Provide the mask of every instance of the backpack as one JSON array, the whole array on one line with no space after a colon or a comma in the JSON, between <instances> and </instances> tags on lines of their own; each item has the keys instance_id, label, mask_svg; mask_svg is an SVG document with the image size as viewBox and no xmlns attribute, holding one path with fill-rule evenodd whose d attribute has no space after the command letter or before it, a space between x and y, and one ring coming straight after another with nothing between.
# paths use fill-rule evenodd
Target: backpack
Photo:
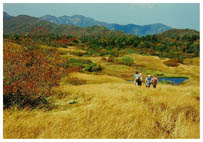
<instances>
[{"instance_id":1,"label":"backpack","mask_svg":"<svg viewBox=\"0 0 203 142\"><path fill-rule=\"evenodd\" d=\"M156 85L157 83L157 78L152 78L152 84Z\"/></svg>"},{"instance_id":2,"label":"backpack","mask_svg":"<svg viewBox=\"0 0 203 142\"><path fill-rule=\"evenodd\" d=\"M136 77L136 81L140 81L140 76L138 74Z\"/></svg>"}]
</instances>

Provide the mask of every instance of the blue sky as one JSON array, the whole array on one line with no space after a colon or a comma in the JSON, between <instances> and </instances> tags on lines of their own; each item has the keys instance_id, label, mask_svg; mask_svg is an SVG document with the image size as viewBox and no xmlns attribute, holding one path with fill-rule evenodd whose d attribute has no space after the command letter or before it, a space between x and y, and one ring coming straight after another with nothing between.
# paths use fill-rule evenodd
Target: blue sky
<instances>
[{"instance_id":1,"label":"blue sky","mask_svg":"<svg viewBox=\"0 0 203 142\"><path fill-rule=\"evenodd\" d=\"M110 23L127 24L133 24L144 25L156 23L161 23L170 26L174 28L186 28L200 30L200 4L196 3L197 4L189 3L180 3L173 4L171 3L167 4L167 3L163 4L159 3L137 4L136 3L118 4L114 3L110 4L80 4L72 4L68 3L64 4L47 4L49 3L43 4L18 4L13 3L13 4L3 4L3 10L7 12L11 15L14 16L22 14L38 17L42 16L47 14L57 16L61 16L65 15L70 16L77 14L82 15L93 18L97 20Z\"/></svg>"}]
</instances>

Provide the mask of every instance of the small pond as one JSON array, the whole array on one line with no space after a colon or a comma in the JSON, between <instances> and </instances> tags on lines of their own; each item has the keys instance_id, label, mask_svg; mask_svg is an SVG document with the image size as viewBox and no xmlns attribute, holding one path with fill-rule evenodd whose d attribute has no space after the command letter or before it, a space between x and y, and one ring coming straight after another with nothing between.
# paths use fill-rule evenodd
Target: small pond
<instances>
[{"instance_id":1,"label":"small pond","mask_svg":"<svg viewBox=\"0 0 203 142\"><path fill-rule=\"evenodd\" d=\"M188 78L184 77L162 77L158 78L159 83L160 82L164 82L172 84L177 85L184 82L186 80L188 80Z\"/></svg>"}]
</instances>

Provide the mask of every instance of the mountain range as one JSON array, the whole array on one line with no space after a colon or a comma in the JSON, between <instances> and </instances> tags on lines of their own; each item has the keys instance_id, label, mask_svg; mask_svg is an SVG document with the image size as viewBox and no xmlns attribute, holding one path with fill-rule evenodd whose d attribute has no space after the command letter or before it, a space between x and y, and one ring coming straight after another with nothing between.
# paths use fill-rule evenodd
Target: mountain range
<instances>
[{"instance_id":1,"label":"mountain range","mask_svg":"<svg viewBox=\"0 0 203 142\"><path fill-rule=\"evenodd\" d=\"M30 16L24 15L12 16L5 12L3 14L3 28L4 34L22 34L31 33L35 30L40 27L40 29L44 32L40 32L40 34L46 34L47 30L49 34L62 35L68 35L72 36L79 37L87 35L120 35L128 33L132 34L132 27L138 27L139 30L135 30L136 31L142 31L145 33L153 32L156 31L158 36L161 38L174 38L183 36L188 35L192 36L193 35L199 35L199 32L195 30L185 29L173 29L163 30L164 28L162 28L162 24L158 24L143 26L139 26L131 24L127 25L110 24L102 22L99 22L91 18L87 18L83 16L79 15L71 16L69 20L67 20L69 16L64 16L64 20L63 21L58 19L58 18L53 16L49 19L50 16L50 15L38 18ZM141 32L138 36L146 35ZM124 30L116 30L114 29L119 29L119 28ZM161 29L162 29L163 32L158 32ZM106 26L110 26L111 25L110 29ZM48 20L44 20L48 18L49 20ZM139 27L143 27L141 28L139 29ZM156 30L151 30L154 29Z\"/></svg>"},{"instance_id":2,"label":"mountain range","mask_svg":"<svg viewBox=\"0 0 203 142\"><path fill-rule=\"evenodd\" d=\"M4 12L3 20L4 18L3 24L3 28L4 34L19 34L17 35L31 33L35 32L40 29L41 31L39 34L41 35L49 33L49 34L62 35L68 35L72 36L79 37L87 35L97 35L106 34L104 35L111 34L125 34L124 32L118 31L113 31L108 29L103 26L99 26L85 27L84 28L82 27L71 25L62 24L58 25L50 22L45 21L35 17L25 15L11 16Z\"/></svg>"},{"instance_id":3,"label":"mountain range","mask_svg":"<svg viewBox=\"0 0 203 142\"><path fill-rule=\"evenodd\" d=\"M82 28L84 31L92 29L92 25L96 30L98 28L100 31L105 29L107 32L108 28L110 30L123 32L129 34L137 35L140 36L151 35L161 33L170 29L172 29L171 27L161 24L154 24L139 26L141 25L130 24L126 25L112 24L95 20L92 18L86 17L81 15L65 16L57 17L49 15L47 15L40 17L34 17L25 15L13 16L9 15L9 14L5 12L3 13L4 27L4 31L10 32L15 31L20 33L26 31L28 32L31 27L32 29L32 26L41 26L56 33L59 33L60 30L64 35L66 32L66 30L71 30L68 32L71 32L72 28L77 31L76 29L78 29ZM52 30L55 29L56 31Z\"/></svg>"},{"instance_id":4,"label":"mountain range","mask_svg":"<svg viewBox=\"0 0 203 142\"><path fill-rule=\"evenodd\" d=\"M124 32L128 34L132 34L140 36L151 35L160 33L168 30L172 28L163 24L157 23L158 24L140 25L130 24L124 25L116 24L112 24L104 22L98 21L92 18L86 17L81 15L65 16L58 17L50 15L46 15L38 18L55 24L60 24L75 25L81 27L85 27L98 26L100 25L105 27L111 30L120 31Z\"/></svg>"}]
</instances>

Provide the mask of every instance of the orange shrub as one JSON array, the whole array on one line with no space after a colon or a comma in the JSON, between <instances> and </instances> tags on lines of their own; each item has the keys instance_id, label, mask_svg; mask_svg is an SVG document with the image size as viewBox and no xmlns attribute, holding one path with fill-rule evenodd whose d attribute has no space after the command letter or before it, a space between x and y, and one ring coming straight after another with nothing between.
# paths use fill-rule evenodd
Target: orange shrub
<instances>
[{"instance_id":1,"label":"orange shrub","mask_svg":"<svg viewBox=\"0 0 203 142\"><path fill-rule=\"evenodd\" d=\"M114 58L113 57L109 57L107 61L109 62L113 62L114 60Z\"/></svg>"},{"instance_id":2,"label":"orange shrub","mask_svg":"<svg viewBox=\"0 0 203 142\"><path fill-rule=\"evenodd\" d=\"M177 67L181 61L178 59L171 59L167 61L162 62L165 64L165 65L173 67Z\"/></svg>"},{"instance_id":3,"label":"orange shrub","mask_svg":"<svg viewBox=\"0 0 203 142\"><path fill-rule=\"evenodd\" d=\"M61 75L61 69L55 65L54 60L58 56L52 56L55 54L52 54L51 61L47 53L43 52L39 48L33 49L26 49L22 47L11 44L4 44L3 53L3 57L4 61L3 66L3 93L4 109L14 105L21 107L29 106L34 107L41 105L48 102L46 100L46 96L50 95L50 90L52 86L56 86L59 79Z\"/></svg>"}]
</instances>

